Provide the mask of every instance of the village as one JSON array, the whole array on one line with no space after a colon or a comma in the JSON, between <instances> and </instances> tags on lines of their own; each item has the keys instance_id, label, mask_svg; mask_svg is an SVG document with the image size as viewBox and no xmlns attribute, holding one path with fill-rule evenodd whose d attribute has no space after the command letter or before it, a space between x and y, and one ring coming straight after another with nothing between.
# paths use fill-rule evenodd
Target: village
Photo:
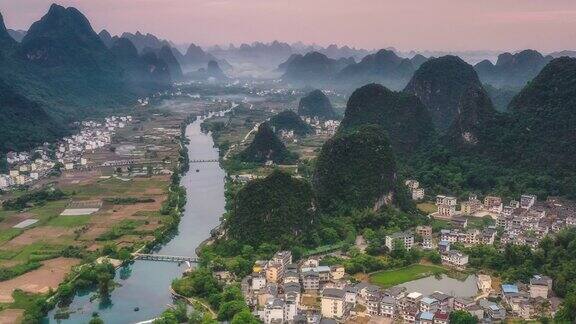
<instances>
[{"instance_id":1,"label":"village","mask_svg":"<svg viewBox=\"0 0 576 324\"><path fill-rule=\"evenodd\" d=\"M49 175L56 169L69 170L78 169L84 167L88 164L88 159L84 156L89 152L93 152L98 149L110 144L113 136L117 129L121 129L132 123L132 116L111 116L104 118L104 122L88 121L84 121L80 123L80 129L78 133L69 137L65 137L59 142L54 145L47 143L29 152L9 152L6 157L9 168L9 174L0 174L0 190L8 190L17 186L28 185Z\"/></svg>"},{"instance_id":2,"label":"village","mask_svg":"<svg viewBox=\"0 0 576 324\"><path fill-rule=\"evenodd\" d=\"M492 244L496 241L503 245L510 243L529 246L534 250L545 236L557 233L566 228L576 226L576 202L557 197L549 197L544 201L539 201L535 195L525 194L518 200L510 200L508 204L504 204L503 198L496 196L485 196L482 202L477 195L470 195L468 199L460 203L460 210L456 210L458 202L456 197L440 195L436 196L435 206L437 210L428 216L434 219L444 221L451 224L452 229L442 230L438 243L446 242L451 243L461 243L467 246L481 244ZM413 200L420 201L424 198L424 189L419 187L418 180L407 180L406 184L411 191ZM484 226L480 229L467 229L469 220L482 219L487 217L492 220L493 225ZM434 244L428 236L423 236L424 241L431 243L430 248Z\"/></svg>"},{"instance_id":3,"label":"village","mask_svg":"<svg viewBox=\"0 0 576 324\"><path fill-rule=\"evenodd\" d=\"M550 310L542 305L550 304L552 281L549 277L536 275L531 279L529 284L503 284L498 287L498 293L493 287L492 277L485 275L478 275L476 284L478 288L478 296L460 297L437 291L427 295L398 286L383 288L377 285L357 281L346 275L343 265L323 266L320 258L309 258L297 263L292 263L292 255L290 251L282 251L276 253L271 260L256 262L251 275L243 279L241 286L246 302L254 308L254 312L265 324L274 323L389 323L395 322L433 324L448 324L451 311L464 310L477 317L481 323L499 323L510 317L529 319L537 318L542 313ZM452 261L447 261L446 265L450 266Z\"/></svg>"},{"instance_id":4,"label":"village","mask_svg":"<svg viewBox=\"0 0 576 324\"><path fill-rule=\"evenodd\" d=\"M280 251L270 260L257 261L254 265L252 274L242 280L242 290L247 303L254 309L254 313L265 323L389 323L396 322L429 324L448 323L451 312L463 310L478 318L481 323L498 323L510 318L530 320L553 315L562 301L552 293L553 279L543 275L534 275L528 283L517 282L503 283L487 274L475 274L477 293L472 296L458 296L448 291L438 291L428 294L410 290L400 285L385 287L359 280L346 274L343 265L322 265L322 256L311 257L293 264L291 251ZM460 210L456 211L458 203L457 198L440 195L436 197L435 205L437 210L428 216L447 226L435 231L431 225L418 226L412 231L399 232L386 235L384 242L388 250L392 252L396 248L436 251L440 254L441 264L445 269L462 273L468 273L469 256L458 250L458 246L471 247L478 245L489 245L502 246L508 243L527 245L534 249L544 237L576 224L576 204L567 200L551 197L544 201L538 201L536 196L527 194L504 205L502 197L486 196L482 202L475 194L460 204ZM416 180L407 180L405 184L411 191L414 201L423 201L426 192ZM477 222L488 218L492 221ZM476 224L469 227L469 222Z\"/></svg>"}]
</instances>

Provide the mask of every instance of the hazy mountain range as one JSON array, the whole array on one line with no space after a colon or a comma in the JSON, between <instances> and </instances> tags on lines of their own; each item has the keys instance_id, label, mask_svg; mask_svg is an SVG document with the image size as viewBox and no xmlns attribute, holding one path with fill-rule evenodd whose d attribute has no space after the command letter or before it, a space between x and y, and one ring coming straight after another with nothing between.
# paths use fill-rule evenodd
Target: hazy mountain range
<instances>
[{"instance_id":1,"label":"hazy mountain range","mask_svg":"<svg viewBox=\"0 0 576 324\"><path fill-rule=\"evenodd\" d=\"M93 29L87 19L78 9L52 5L47 13L38 21L34 23L26 33L18 32L17 35L24 35L18 43L7 30L0 18L0 105L2 109L0 115L0 152L15 149L25 149L46 141L51 141L68 131L70 123L80 118L101 114L135 101L138 96L143 96L155 91L163 90L171 86L173 80L167 64L154 53L141 55L129 40L121 41L116 38L109 49Z\"/></svg>"}]
</instances>

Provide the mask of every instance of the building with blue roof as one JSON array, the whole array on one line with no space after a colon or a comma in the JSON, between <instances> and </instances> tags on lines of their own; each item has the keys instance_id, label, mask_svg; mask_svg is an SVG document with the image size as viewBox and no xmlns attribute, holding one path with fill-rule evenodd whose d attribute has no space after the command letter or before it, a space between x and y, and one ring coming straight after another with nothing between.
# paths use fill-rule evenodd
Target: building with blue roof
<instances>
[{"instance_id":1,"label":"building with blue roof","mask_svg":"<svg viewBox=\"0 0 576 324\"><path fill-rule=\"evenodd\" d=\"M434 314L430 312L422 312L418 314L418 318L419 322L420 323L424 324L433 323L434 318Z\"/></svg>"},{"instance_id":2,"label":"building with blue roof","mask_svg":"<svg viewBox=\"0 0 576 324\"><path fill-rule=\"evenodd\" d=\"M514 294L519 292L518 286L513 284L502 284L502 286L501 286L503 294Z\"/></svg>"}]
</instances>

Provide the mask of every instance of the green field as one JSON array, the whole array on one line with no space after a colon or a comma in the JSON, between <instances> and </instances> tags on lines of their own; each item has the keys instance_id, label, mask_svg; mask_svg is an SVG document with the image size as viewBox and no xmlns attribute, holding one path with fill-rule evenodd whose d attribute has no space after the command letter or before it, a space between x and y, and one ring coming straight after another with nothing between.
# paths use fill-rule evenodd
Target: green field
<instances>
[{"instance_id":1,"label":"green field","mask_svg":"<svg viewBox=\"0 0 576 324\"><path fill-rule=\"evenodd\" d=\"M86 224L90 220L91 216L87 215L84 215L80 216L59 216L50 220L46 225L50 226L61 227L72 228L81 226Z\"/></svg>"},{"instance_id":2,"label":"green field","mask_svg":"<svg viewBox=\"0 0 576 324\"><path fill-rule=\"evenodd\" d=\"M22 233L23 230L21 229L10 228L10 229L1 230L0 233L0 244L10 241L13 238L17 236Z\"/></svg>"},{"instance_id":3,"label":"green field","mask_svg":"<svg viewBox=\"0 0 576 324\"><path fill-rule=\"evenodd\" d=\"M444 273L445 269L439 266L415 264L401 269L384 271L378 272L370 276L370 282L383 287L386 288L410 281L427 277L433 275Z\"/></svg>"},{"instance_id":4,"label":"green field","mask_svg":"<svg viewBox=\"0 0 576 324\"><path fill-rule=\"evenodd\" d=\"M430 202L425 202L421 203L418 203L417 206L418 209L428 214L434 213L438 211L437 207L434 203Z\"/></svg>"}]
</instances>

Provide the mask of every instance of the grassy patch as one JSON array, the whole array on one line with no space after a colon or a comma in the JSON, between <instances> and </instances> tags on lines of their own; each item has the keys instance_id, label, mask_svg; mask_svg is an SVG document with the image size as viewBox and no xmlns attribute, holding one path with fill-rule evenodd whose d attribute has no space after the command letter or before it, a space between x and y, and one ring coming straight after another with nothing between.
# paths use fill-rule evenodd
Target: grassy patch
<instances>
[{"instance_id":1,"label":"grassy patch","mask_svg":"<svg viewBox=\"0 0 576 324\"><path fill-rule=\"evenodd\" d=\"M481 218L479 217L466 217L468 221L468 226L469 228L482 229L488 226L491 226L495 224L495 221L489 216L485 216Z\"/></svg>"},{"instance_id":2,"label":"grassy patch","mask_svg":"<svg viewBox=\"0 0 576 324\"><path fill-rule=\"evenodd\" d=\"M43 221L56 217L64 210L69 201L67 200L61 200L57 201L51 201L41 205L36 205L28 211L35 216L32 218L37 218Z\"/></svg>"},{"instance_id":3,"label":"grassy patch","mask_svg":"<svg viewBox=\"0 0 576 324\"><path fill-rule=\"evenodd\" d=\"M79 216L59 216L50 220L46 225L57 227L73 228L82 226L89 222L91 216L87 215L83 215Z\"/></svg>"},{"instance_id":4,"label":"grassy patch","mask_svg":"<svg viewBox=\"0 0 576 324\"><path fill-rule=\"evenodd\" d=\"M2 244L9 241L15 237L19 235L24 231L21 229L9 228L11 229L1 230L0 233L0 244Z\"/></svg>"},{"instance_id":5,"label":"grassy patch","mask_svg":"<svg viewBox=\"0 0 576 324\"><path fill-rule=\"evenodd\" d=\"M417 204L417 208L422 211L429 214L437 212L437 207L434 203L428 202L422 202L424 203L419 203Z\"/></svg>"},{"instance_id":6,"label":"grassy patch","mask_svg":"<svg viewBox=\"0 0 576 324\"><path fill-rule=\"evenodd\" d=\"M96 239L99 241L107 241L116 239L126 235L134 234L136 228L144 223L144 221L138 220L122 220L121 222L115 225L109 230Z\"/></svg>"},{"instance_id":7,"label":"grassy patch","mask_svg":"<svg viewBox=\"0 0 576 324\"><path fill-rule=\"evenodd\" d=\"M42 266L40 262L34 261L20 264L10 267L5 267L7 268L0 267L0 281L3 281L11 279L21 275L27 272L37 269Z\"/></svg>"},{"instance_id":8,"label":"grassy patch","mask_svg":"<svg viewBox=\"0 0 576 324\"><path fill-rule=\"evenodd\" d=\"M390 270L378 272L370 276L370 282L385 288L404 283L410 281L427 277L431 275L439 274L445 272L444 268L437 266L416 264L403 268L395 270Z\"/></svg>"},{"instance_id":9,"label":"grassy patch","mask_svg":"<svg viewBox=\"0 0 576 324\"><path fill-rule=\"evenodd\" d=\"M35 304L38 299L42 297L42 295L36 294L27 293L20 290L15 290L12 295L13 299L14 297L14 301L10 306L10 308L15 309L27 309Z\"/></svg>"},{"instance_id":10,"label":"grassy patch","mask_svg":"<svg viewBox=\"0 0 576 324\"><path fill-rule=\"evenodd\" d=\"M341 242L330 245L321 246L311 250L305 252L303 256L308 256L312 255L319 254L336 251L342 249L342 248L345 244L345 242Z\"/></svg>"},{"instance_id":11,"label":"grassy patch","mask_svg":"<svg viewBox=\"0 0 576 324\"><path fill-rule=\"evenodd\" d=\"M0 258L26 262L29 261L40 261L54 258L59 256L63 247L61 246L53 245L40 242L35 242L24 247L17 251L7 250L0 251Z\"/></svg>"}]
</instances>

